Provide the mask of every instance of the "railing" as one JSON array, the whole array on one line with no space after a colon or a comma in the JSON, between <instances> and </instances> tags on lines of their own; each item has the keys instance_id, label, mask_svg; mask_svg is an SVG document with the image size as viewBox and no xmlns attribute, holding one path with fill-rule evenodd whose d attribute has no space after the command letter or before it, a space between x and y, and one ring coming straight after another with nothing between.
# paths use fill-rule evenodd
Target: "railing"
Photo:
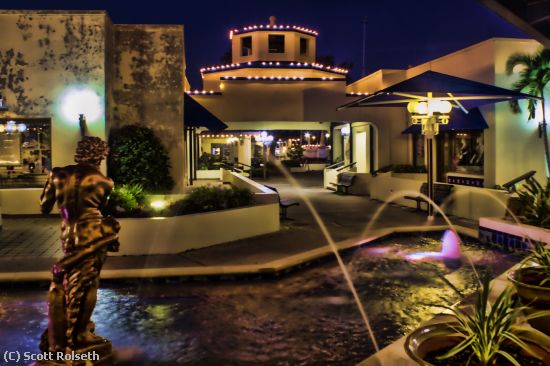
<instances>
[{"instance_id":1,"label":"railing","mask_svg":"<svg viewBox=\"0 0 550 366\"><path fill-rule=\"evenodd\" d=\"M358 162L353 162L340 168L336 169L336 171L340 172L340 171L353 168L357 163Z\"/></svg>"},{"instance_id":2,"label":"railing","mask_svg":"<svg viewBox=\"0 0 550 366\"><path fill-rule=\"evenodd\" d=\"M333 184L337 182L337 177L339 173L343 171L354 167L358 163L354 162L346 165L344 162L338 162L324 169L324 187L328 189L333 189Z\"/></svg>"},{"instance_id":3,"label":"railing","mask_svg":"<svg viewBox=\"0 0 550 366\"><path fill-rule=\"evenodd\" d=\"M244 175L244 173L250 175L251 170L252 166L242 163L236 162L238 163L233 164L229 164L223 161L220 165L221 168L238 173ZM238 166L247 167L250 169L244 169Z\"/></svg>"},{"instance_id":4,"label":"railing","mask_svg":"<svg viewBox=\"0 0 550 366\"><path fill-rule=\"evenodd\" d=\"M326 170L335 169L336 169L342 166L343 164L344 166L344 161L340 161L326 167L325 168Z\"/></svg>"}]
</instances>

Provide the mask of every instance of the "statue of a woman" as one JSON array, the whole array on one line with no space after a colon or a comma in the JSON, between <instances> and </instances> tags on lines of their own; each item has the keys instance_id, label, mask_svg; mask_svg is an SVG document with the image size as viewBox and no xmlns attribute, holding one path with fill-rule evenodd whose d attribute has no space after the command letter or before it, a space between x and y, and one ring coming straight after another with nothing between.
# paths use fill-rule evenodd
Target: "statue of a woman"
<instances>
[{"instance_id":1,"label":"statue of a woman","mask_svg":"<svg viewBox=\"0 0 550 366\"><path fill-rule=\"evenodd\" d=\"M103 175L99 169L102 160L106 157L108 150L106 143L97 137L86 136L78 144L75 157L76 164L53 169L44 188L41 198L41 208L43 213L49 213L56 202L62 219L61 230L61 243L64 255L52 268L53 277L48 296L49 310L49 323L40 345L42 351L71 353L94 352L100 356L102 363L111 357L111 342L94 334L94 324L90 319L96 303L101 269L106 259L108 251L117 251L119 224L113 217L102 217L101 212L113 187L112 180Z\"/></svg>"}]
</instances>

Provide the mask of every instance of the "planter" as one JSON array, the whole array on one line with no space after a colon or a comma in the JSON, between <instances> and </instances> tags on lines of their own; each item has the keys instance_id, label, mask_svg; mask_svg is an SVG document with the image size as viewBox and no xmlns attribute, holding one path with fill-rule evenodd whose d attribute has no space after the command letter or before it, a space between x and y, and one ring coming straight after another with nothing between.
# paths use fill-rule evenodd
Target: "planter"
<instances>
[{"instance_id":1,"label":"planter","mask_svg":"<svg viewBox=\"0 0 550 366\"><path fill-rule=\"evenodd\" d=\"M114 256L129 255L172 254L180 253L188 250L201 248L279 231L279 202L239 208L169 217L137 218L124 218L118 219L121 225L121 229L119 233L120 251L110 254Z\"/></svg>"},{"instance_id":2,"label":"planter","mask_svg":"<svg viewBox=\"0 0 550 366\"><path fill-rule=\"evenodd\" d=\"M453 336L455 333L451 327L451 323L439 323L418 328L408 336L405 342L405 348L407 355L419 365L426 366L432 366L435 365L425 360L429 353L440 351L442 354L452 347L459 343L462 338L457 336ZM542 359L543 365L550 365L550 354L536 344L529 342L531 349ZM451 362L447 361L454 366L462 366L462 363ZM468 357L465 357L463 365L467 365ZM459 354L466 353L464 351ZM472 363L470 365L476 365Z\"/></svg>"},{"instance_id":3,"label":"planter","mask_svg":"<svg viewBox=\"0 0 550 366\"><path fill-rule=\"evenodd\" d=\"M523 304L532 308L528 312L533 312L543 310L550 310L550 288L546 287L538 286L539 282L545 277L540 274L536 267L524 267L512 272L508 274L508 278L513 284L522 303ZM550 316L549 316L528 320L532 327L550 335Z\"/></svg>"}]
</instances>

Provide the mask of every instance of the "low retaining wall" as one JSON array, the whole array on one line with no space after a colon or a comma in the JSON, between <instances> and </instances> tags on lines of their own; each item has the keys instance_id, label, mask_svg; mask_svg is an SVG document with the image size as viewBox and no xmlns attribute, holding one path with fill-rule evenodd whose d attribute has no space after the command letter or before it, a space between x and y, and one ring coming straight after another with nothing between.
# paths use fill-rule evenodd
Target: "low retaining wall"
<instances>
[{"instance_id":1,"label":"low retaining wall","mask_svg":"<svg viewBox=\"0 0 550 366\"><path fill-rule=\"evenodd\" d=\"M452 202L443 208L445 213L465 218L476 220L481 217L492 216L504 216L506 209L505 209L509 196L506 191L475 187L454 185ZM418 180L418 175L414 175L415 179L411 179L394 176L390 173L383 173L371 178L370 174L366 174L363 180L368 187L368 191L372 199L377 199L385 202L393 195L401 191L406 191L419 193L423 180ZM416 208L416 202L411 200L403 199L404 194L397 198L394 202L401 205Z\"/></svg>"},{"instance_id":2,"label":"low retaining wall","mask_svg":"<svg viewBox=\"0 0 550 366\"><path fill-rule=\"evenodd\" d=\"M146 218L126 218L118 219L121 225L120 235L120 251L109 255L173 254L255 236L275 232L280 229L279 216L279 204L268 204L218 211L170 217Z\"/></svg>"},{"instance_id":3,"label":"low retaining wall","mask_svg":"<svg viewBox=\"0 0 550 366\"><path fill-rule=\"evenodd\" d=\"M543 243L547 245L550 244L550 230L530 225L516 223L512 221L503 219L498 217L482 217L479 221L479 240L485 243L497 246L507 250L529 250L529 240Z\"/></svg>"},{"instance_id":4,"label":"low retaining wall","mask_svg":"<svg viewBox=\"0 0 550 366\"><path fill-rule=\"evenodd\" d=\"M40 205L40 196L43 188L15 188L13 189L0 189L0 213L8 215L24 215L41 214ZM57 213L57 207L53 207L52 213Z\"/></svg>"},{"instance_id":5,"label":"low retaining wall","mask_svg":"<svg viewBox=\"0 0 550 366\"><path fill-rule=\"evenodd\" d=\"M197 170L196 173L197 179L212 179L216 180L221 179L222 175L221 169L217 169L215 170Z\"/></svg>"}]
</instances>

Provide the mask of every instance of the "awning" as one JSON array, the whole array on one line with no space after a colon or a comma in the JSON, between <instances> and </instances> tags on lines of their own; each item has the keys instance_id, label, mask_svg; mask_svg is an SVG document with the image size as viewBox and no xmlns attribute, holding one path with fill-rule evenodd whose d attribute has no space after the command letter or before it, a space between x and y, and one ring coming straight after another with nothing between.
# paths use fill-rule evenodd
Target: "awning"
<instances>
[{"instance_id":1,"label":"awning","mask_svg":"<svg viewBox=\"0 0 550 366\"><path fill-rule=\"evenodd\" d=\"M439 131L442 132L458 131L479 130L486 129L489 127L478 108L474 108L467 114L460 110L454 110L451 112L448 124L443 124L439 125ZM421 125L417 124L412 124L403 131L402 134L421 134Z\"/></svg>"},{"instance_id":2,"label":"awning","mask_svg":"<svg viewBox=\"0 0 550 366\"><path fill-rule=\"evenodd\" d=\"M184 95L184 125L187 127L205 127L211 131L220 131L226 129L228 126L203 106L186 93Z\"/></svg>"},{"instance_id":3,"label":"awning","mask_svg":"<svg viewBox=\"0 0 550 366\"><path fill-rule=\"evenodd\" d=\"M450 101L457 108L459 103L467 109L474 108L486 104L527 98L538 99L538 97L487 84L432 71L427 71L423 73L379 91L371 95L359 99L339 107L338 110L353 107L389 107L404 106L411 101L426 100L428 92L432 92L434 98Z\"/></svg>"}]
</instances>

